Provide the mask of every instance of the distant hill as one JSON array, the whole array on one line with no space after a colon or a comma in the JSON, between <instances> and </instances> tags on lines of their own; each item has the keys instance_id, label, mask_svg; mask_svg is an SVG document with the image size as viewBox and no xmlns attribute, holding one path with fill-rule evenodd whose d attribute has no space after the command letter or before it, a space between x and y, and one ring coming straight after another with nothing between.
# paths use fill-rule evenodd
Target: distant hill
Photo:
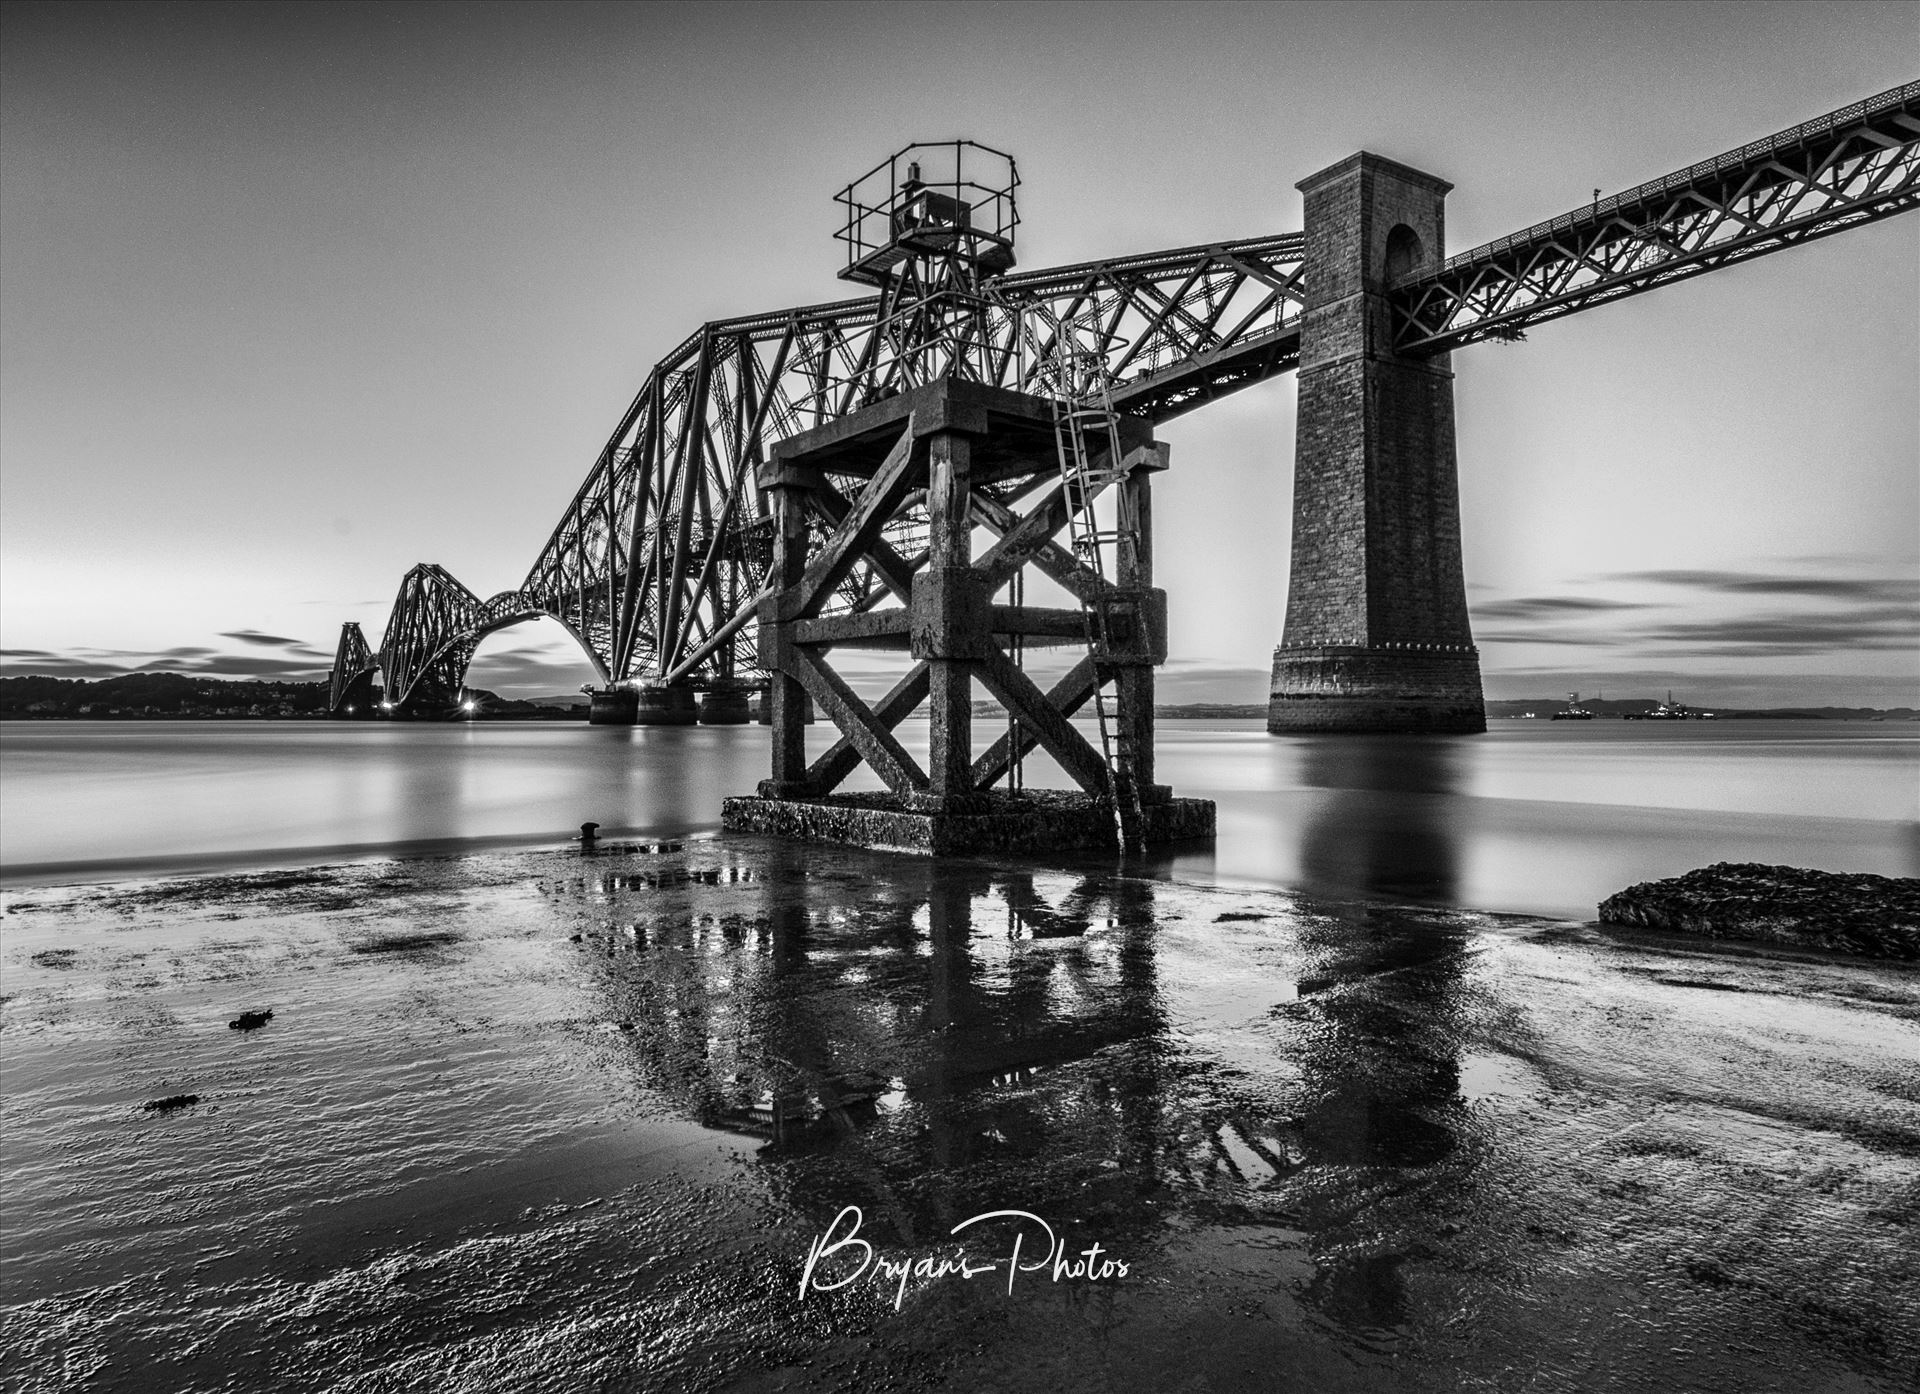
<instances>
[{"instance_id":1,"label":"distant hill","mask_svg":"<svg viewBox=\"0 0 1920 1394\"><path fill-rule=\"evenodd\" d=\"M142 672L95 680L29 675L0 678L0 718L15 719L201 717L324 717L329 684L259 680L239 681L176 673ZM580 695L522 701L501 698L483 689L470 689L484 718L553 718L584 711L586 699Z\"/></svg>"},{"instance_id":2,"label":"distant hill","mask_svg":"<svg viewBox=\"0 0 1920 1394\"><path fill-rule=\"evenodd\" d=\"M318 716L325 712L328 684L261 680L237 681L174 673L141 672L97 680L71 679L33 675L0 678L0 717L259 716Z\"/></svg>"},{"instance_id":3,"label":"distant hill","mask_svg":"<svg viewBox=\"0 0 1920 1394\"><path fill-rule=\"evenodd\" d=\"M90 681L37 675L0 677L0 718L253 716L258 717L320 716L325 712L328 684L259 680L238 681L175 673L143 672ZM1787 719L1920 721L1920 711L1908 706L1889 709L1825 706L1758 709L1712 709L1719 720ZM581 693L542 694L526 700L505 699L475 688L484 718L557 718L584 714L589 700ZM1194 703L1156 705L1156 716L1167 720L1263 719L1268 712L1265 703ZM1566 707L1566 697L1490 700L1485 705L1490 719L1522 718L1528 711L1543 721ZM1582 699L1580 705L1602 719L1653 710L1659 704L1651 699ZM1007 713L998 704L980 699L974 705L975 718L1004 722Z\"/></svg>"}]
</instances>

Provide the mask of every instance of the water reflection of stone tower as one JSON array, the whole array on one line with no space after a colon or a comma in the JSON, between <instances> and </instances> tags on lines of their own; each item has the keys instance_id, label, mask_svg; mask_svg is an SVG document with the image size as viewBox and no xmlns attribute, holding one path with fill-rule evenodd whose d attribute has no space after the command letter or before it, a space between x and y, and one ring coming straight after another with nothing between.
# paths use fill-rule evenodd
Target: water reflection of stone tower
<instances>
[{"instance_id":1,"label":"water reflection of stone tower","mask_svg":"<svg viewBox=\"0 0 1920 1394\"><path fill-rule=\"evenodd\" d=\"M1462 865L1463 756L1458 744L1400 735L1365 734L1303 738L1300 775L1308 786L1329 791L1329 797L1301 832L1300 867L1308 886L1340 894L1458 904Z\"/></svg>"},{"instance_id":2,"label":"water reflection of stone tower","mask_svg":"<svg viewBox=\"0 0 1920 1394\"><path fill-rule=\"evenodd\" d=\"M887 365L818 363L814 380L829 422L776 443L757 473L773 518L772 595L759 606L759 657L771 681L772 771L754 798L728 800L723 817L731 829L950 853L989 849L1043 851L1124 843L1128 847L1212 833L1212 805L1173 797L1153 774L1153 668L1166 659L1165 596L1152 586L1150 476L1167 465L1148 423L1113 410L1104 380L1112 346L1099 323L1058 316L1044 300L1014 301L996 279L1014 264L1016 169L1007 155L962 141L910 146L843 189L845 278L877 287L879 329L866 352ZM842 648L903 652L912 664L890 691L871 705L835 669L829 655ZM1044 749L1078 788L1048 801L1021 789L1024 758ZM1048 645L1078 648L1086 655L1044 692L1025 671L1026 653ZM1010 714L1004 728L976 755L973 706L976 681ZM841 739L809 761L803 727L809 703L834 722ZM881 800L835 799L835 789L863 763L888 787ZM930 717L926 769L893 734L923 704ZM1028 570L1050 577L1076 602L1073 608L1026 604ZM1010 377L1045 390L1042 396L989 385ZM1099 738L1091 741L1070 719L1086 708ZM977 528L996 539L975 558Z\"/></svg>"}]
</instances>

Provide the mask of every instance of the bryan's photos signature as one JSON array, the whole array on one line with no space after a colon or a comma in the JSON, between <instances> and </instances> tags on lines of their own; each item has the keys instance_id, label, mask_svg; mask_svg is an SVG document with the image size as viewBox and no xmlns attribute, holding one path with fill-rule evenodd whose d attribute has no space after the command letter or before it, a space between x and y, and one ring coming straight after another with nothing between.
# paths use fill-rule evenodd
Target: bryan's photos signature
<instances>
[{"instance_id":1,"label":"bryan's photos signature","mask_svg":"<svg viewBox=\"0 0 1920 1394\"><path fill-rule=\"evenodd\" d=\"M964 1280L1004 1272L1009 1295L1021 1274L1047 1272L1049 1280L1109 1281L1128 1276L1128 1264L1111 1256L1099 1242L1070 1255L1065 1242L1041 1217L1020 1210L996 1210L976 1215L952 1227L950 1237L982 1226L975 1239L997 1235L997 1257L981 1257L959 1245L947 1255L891 1258L877 1253L873 1245L858 1234L864 1217L859 1207L848 1204L811 1246L801 1278L800 1295L846 1289L864 1278L894 1287L894 1308L899 1311L909 1281L958 1277Z\"/></svg>"}]
</instances>

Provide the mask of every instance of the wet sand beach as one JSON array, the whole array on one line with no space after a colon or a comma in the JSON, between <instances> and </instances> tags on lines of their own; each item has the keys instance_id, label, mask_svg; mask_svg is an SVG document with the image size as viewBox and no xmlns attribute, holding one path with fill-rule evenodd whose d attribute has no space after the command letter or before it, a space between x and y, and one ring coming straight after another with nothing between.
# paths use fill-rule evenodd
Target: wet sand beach
<instances>
[{"instance_id":1,"label":"wet sand beach","mask_svg":"<svg viewBox=\"0 0 1920 1394\"><path fill-rule=\"evenodd\" d=\"M0 1378L9 1389L1801 1390L1905 1390L1920 1364L1920 974L1908 967L1606 933L1586 924L1177 880L812 849L727 837L15 891L1 951L7 1260L0 1288ZM271 1011L258 1030L229 1028L243 1011Z\"/></svg>"}]
</instances>

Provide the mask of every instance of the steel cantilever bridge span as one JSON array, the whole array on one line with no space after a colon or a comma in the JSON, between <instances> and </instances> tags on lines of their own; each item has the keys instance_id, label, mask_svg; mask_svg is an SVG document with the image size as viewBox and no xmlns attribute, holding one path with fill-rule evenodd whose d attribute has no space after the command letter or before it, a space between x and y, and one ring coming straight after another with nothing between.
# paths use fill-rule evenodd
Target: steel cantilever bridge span
<instances>
[{"instance_id":1,"label":"steel cantilever bridge span","mask_svg":"<svg viewBox=\"0 0 1920 1394\"><path fill-rule=\"evenodd\" d=\"M1095 321L1105 331L1115 406L1157 423L1298 366L1307 271L1305 236L1285 233L1001 276L984 304L944 317L937 333L902 333L896 285L874 296L707 323L654 366L519 587L484 600L440 567L423 563L403 578L379 650L371 650L356 623L344 626L332 678L332 711L364 703L377 670L389 710L428 713L453 707L479 641L494 630L546 615L573 633L605 684L727 686L756 680L750 622L771 560L769 509L754 477L771 444L946 375L1039 392L1040 356L1026 352L1019 327L1025 307L1044 307L1050 323ZM1911 83L1393 280L1394 347L1409 358L1439 355L1486 338L1517 339L1528 326L1914 208L1920 201L1920 82ZM841 583L837 609L854 613L890 595L885 579L863 565ZM903 554L924 543L908 523L891 540ZM823 535L838 519L824 514L813 521Z\"/></svg>"}]
</instances>

